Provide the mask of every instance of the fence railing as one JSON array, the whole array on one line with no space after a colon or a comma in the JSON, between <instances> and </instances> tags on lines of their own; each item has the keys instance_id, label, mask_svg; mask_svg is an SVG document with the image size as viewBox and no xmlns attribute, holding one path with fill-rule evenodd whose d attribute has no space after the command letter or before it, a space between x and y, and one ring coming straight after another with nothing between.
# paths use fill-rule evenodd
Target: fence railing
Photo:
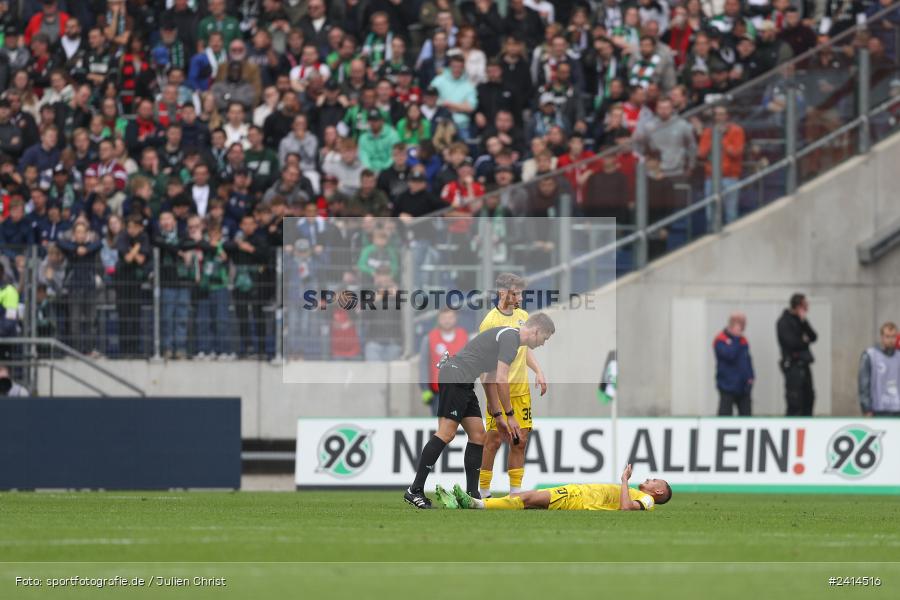
<instances>
[{"instance_id":1,"label":"fence railing","mask_svg":"<svg viewBox=\"0 0 900 600\"><path fill-rule=\"evenodd\" d=\"M99 381L93 379L89 380L66 368L54 358L69 358L88 366L90 371L106 383L112 382L128 389L139 396L145 396L146 392L124 377L105 367L55 338L9 337L0 337L0 348L6 349L15 348L23 350L18 358L6 362L5 366L21 373L21 379L29 390L37 391L39 379L38 373L39 369L47 369L48 373L47 381L48 385L47 395L54 396L56 372L91 390L101 396L109 395Z\"/></svg>"}]
</instances>

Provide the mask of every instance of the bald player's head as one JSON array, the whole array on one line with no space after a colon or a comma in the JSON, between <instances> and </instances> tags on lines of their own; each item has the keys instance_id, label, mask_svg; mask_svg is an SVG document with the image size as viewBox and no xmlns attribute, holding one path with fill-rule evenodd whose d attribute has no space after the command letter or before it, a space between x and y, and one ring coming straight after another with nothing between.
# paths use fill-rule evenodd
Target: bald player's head
<instances>
[{"instance_id":1,"label":"bald player's head","mask_svg":"<svg viewBox=\"0 0 900 600\"><path fill-rule=\"evenodd\" d=\"M741 312L733 312L729 317L727 327L728 331L734 335L742 335L746 327L746 315Z\"/></svg>"},{"instance_id":2,"label":"bald player's head","mask_svg":"<svg viewBox=\"0 0 900 600\"><path fill-rule=\"evenodd\" d=\"M647 479L639 485L639 490L652 496L655 503L661 505L666 503L672 498L672 491L668 482L662 479Z\"/></svg>"}]
</instances>

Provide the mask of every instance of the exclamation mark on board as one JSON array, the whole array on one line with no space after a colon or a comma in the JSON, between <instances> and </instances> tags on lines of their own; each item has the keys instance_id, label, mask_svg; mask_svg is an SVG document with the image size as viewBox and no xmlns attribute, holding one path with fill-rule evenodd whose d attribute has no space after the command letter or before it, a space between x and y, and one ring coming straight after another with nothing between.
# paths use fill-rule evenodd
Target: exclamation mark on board
<instances>
[{"instance_id":1,"label":"exclamation mark on board","mask_svg":"<svg viewBox=\"0 0 900 600\"><path fill-rule=\"evenodd\" d=\"M801 429L797 429L797 435L796 454L798 459L802 460L804 452L805 429L799 428ZM802 462L797 462L793 467L794 474L800 475L806 470Z\"/></svg>"}]
</instances>

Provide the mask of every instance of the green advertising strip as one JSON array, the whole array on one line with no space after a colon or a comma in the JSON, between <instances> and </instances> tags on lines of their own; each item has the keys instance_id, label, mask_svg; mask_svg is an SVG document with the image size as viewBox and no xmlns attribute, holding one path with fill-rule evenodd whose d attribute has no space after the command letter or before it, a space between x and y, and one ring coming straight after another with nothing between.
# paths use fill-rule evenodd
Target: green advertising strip
<instances>
[{"instance_id":1,"label":"green advertising strip","mask_svg":"<svg viewBox=\"0 0 900 600\"><path fill-rule=\"evenodd\" d=\"M789 485L767 484L681 484L672 486L673 492L690 493L740 493L763 494L832 494L855 495L900 495L900 486L826 485ZM562 483L537 485L535 489L547 489L567 485Z\"/></svg>"}]
</instances>

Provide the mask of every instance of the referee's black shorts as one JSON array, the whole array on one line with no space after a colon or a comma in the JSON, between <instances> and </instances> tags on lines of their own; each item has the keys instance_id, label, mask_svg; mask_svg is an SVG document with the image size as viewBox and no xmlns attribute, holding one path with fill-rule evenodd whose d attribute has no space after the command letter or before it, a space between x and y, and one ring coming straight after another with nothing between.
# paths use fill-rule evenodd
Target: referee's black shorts
<instances>
[{"instance_id":1,"label":"referee's black shorts","mask_svg":"<svg viewBox=\"0 0 900 600\"><path fill-rule=\"evenodd\" d=\"M438 407L437 416L451 419L457 422L461 422L463 418L472 417L482 418L479 402L474 390L474 383L456 381L455 373L456 369L448 362L439 370L438 385Z\"/></svg>"}]
</instances>

